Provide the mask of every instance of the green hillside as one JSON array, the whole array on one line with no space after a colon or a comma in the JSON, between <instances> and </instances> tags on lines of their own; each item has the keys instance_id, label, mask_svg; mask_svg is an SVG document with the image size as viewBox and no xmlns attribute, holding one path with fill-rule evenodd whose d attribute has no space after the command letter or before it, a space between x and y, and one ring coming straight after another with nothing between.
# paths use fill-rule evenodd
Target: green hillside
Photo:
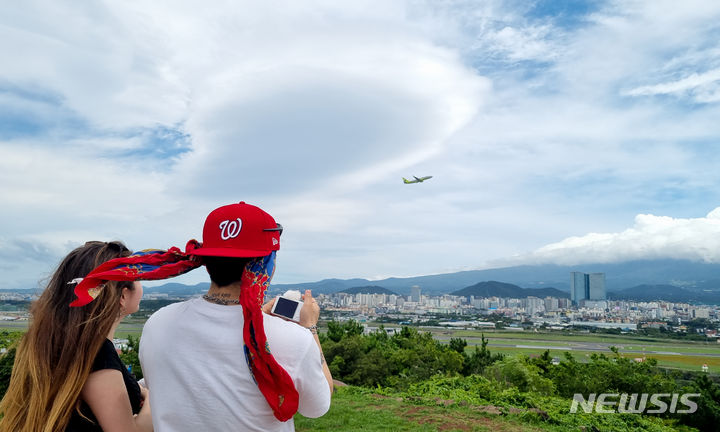
<instances>
[{"instance_id":1,"label":"green hillside","mask_svg":"<svg viewBox=\"0 0 720 432\"><path fill-rule=\"evenodd\" d=\"M297 432L324 431L362 432L415 431L432 432L474 431L513 432L538 431L589 431L608 432L625 431L650 432L695 431L696 429L679 425L673 420L635 414L569 413L571 400L555 397L544 397L534 394L522 393L513 388L502 391L489 391L482 380L467 378L446 379L440 378L421 383L404 392L397 392L387 389L368 389L350 386L338 388L333 396L330 412L319 418L311 419L296 414L295 423Z\"/></svg>"}]
</instances>

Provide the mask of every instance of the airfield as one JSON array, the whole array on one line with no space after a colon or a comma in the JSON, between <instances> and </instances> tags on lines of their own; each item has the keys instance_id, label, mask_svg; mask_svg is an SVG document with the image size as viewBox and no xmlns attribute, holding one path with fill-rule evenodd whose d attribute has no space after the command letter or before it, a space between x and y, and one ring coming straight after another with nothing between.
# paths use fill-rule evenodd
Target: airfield
<instances>
[{"instance_id":1,"label":"airfield","mask_svg":"<svg viewBox=\"0 0 720 432\"><path fill-rule=\"evenodd\" d=\"M544 351L549 350L551 357L562 359L567 351L580 362L594 354L614 355L609 348L615 346L622 356L642 361L648 358L656 358L660 366L685 370L700 371L703 365L708 365L709 372L720 373L720 342L688 341L627 335L614 335L583 333L536 332L532 331L464 330L449 331L433 329L430 331L436 339L449 342L450 338L459 337L467 340L469 350L474 350L474 346L480 345L482 334L488 341L488 349L492 352L507 354L541 355Z\"/></svg>"}]
</instances>

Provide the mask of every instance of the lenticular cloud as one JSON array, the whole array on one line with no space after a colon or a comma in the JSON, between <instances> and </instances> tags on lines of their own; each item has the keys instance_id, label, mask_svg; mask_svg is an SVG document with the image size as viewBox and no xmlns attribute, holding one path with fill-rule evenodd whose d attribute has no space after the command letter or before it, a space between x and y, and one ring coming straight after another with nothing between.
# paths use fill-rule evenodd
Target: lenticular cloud
<instances>
[{"instance_id":1,"label":"lenticular cloud","mask_svg":"<svg viewBox=\"0 0 720 432\"><path fill-rule=\"evenodd\" d=\"M559 242L547 245L525 256L517 257L521 261L534 264L551 263L570 265L593 262L602 263L647 259L682 259L712 263L720 263L720 206L702 218L674 218L666 216L657 216L650 214L640 214L636 216L634 225L626 230L618 233L590 233L583 236L567 238Z\"/></svg>"}]
</instances>

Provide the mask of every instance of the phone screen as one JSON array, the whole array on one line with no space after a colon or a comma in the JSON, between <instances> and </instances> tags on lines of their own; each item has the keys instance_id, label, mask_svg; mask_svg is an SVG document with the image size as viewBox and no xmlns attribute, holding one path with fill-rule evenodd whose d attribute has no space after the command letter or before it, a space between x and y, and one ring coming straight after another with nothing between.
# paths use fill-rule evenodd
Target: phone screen
<instances>
[{"instance_id":1,"label":"phone screen","mask_svg":"<svg viewBox=\"0 0 720 432\"><path fill-rule=\"evenodd\" d=\"M298 302L282 297L278 297L274 309L274 313L292 319L299 304Z\"/></svg>"}]
</instances>

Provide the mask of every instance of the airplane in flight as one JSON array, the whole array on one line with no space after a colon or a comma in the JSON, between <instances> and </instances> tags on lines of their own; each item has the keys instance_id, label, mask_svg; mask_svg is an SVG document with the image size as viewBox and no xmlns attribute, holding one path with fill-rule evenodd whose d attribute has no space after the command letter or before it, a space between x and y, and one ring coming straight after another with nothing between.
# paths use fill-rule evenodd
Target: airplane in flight
<instances>
[{"instance_id":1,"label":"airplane in flight","mask_svg":"<svg viewBox=\"0 0 720 432\"><path fill-rule=\"evenodd\" d=\"M414 180L409 180L403 177L403 180L405 184L407 184L420 183L433 177L434 176L427 176L421 177L413 176L414 178Z\"/></svg>"}]
</instances>

